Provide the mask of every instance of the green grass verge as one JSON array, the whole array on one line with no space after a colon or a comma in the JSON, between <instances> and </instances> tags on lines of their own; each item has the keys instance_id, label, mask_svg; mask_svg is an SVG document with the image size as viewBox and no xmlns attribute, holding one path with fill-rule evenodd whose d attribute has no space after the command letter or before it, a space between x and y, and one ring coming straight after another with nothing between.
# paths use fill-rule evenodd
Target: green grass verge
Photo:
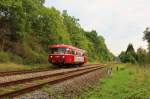
<instances>
[{"instance_id":1,"label":"green grass verge","mask_svg":"<svg viewBox=\"0 0 150 99\"><path fill-rule=\"evenodd\" d=\"M50 68L53 66L49 64L39 64L29 65L25 65L13 63L1 63L0 66L0 72L13 71L26 70L40 69L45 69Z\"/></svg>"},{"instance_id":2,"label":"green grass verge","mask_svg":"<svg viewBox=\"0 0 150 99\"><path fill-rule=\"evenodd\" d=\"M117 72L116 67L113 68L113 73L112 77L107 77L101 80L99 84L93 89L95 90L90 90L90 89L85 92L79 97L76 99L150 99L150 68L145 68L137 66L133 66L128 64L120 64L122 65L118 65L119 69Z\"/></svg>"}]
</instances>

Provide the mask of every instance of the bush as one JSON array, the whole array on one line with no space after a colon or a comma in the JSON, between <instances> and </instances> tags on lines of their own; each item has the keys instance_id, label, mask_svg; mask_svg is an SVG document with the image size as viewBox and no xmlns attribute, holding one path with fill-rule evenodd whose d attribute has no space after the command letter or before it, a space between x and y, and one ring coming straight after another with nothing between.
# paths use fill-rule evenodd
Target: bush
<instances>
[{"instance_id":1,"label":"bush","mask_svg":"<svg viewBox=\"0 0 150 99\"><path fill-rule=\"evenodd\" d=\"M22 64L23 62L23 60L20 56L16 55L12 55L11 57L11 61L16 62L14 63Z\"/></svg>"},{"instance_id":2,"label":"bush","mask_svg":"<svg viewBox=\"0 0 150 99\"><path fill-rule=\"evenodd\" d=\"M11 57L10 53L6 52L0 51L0 63L9 62L10 60L10 55Z\"/></svg>"},{"instance_id":3,"label":"bush","mask_svg":"<svg viewBox=\"0 0 150 99\"><path fill-rule=\"evenodd\" d=\"M44 62L44 64L48 62L47 60L47 56L45 55L40 54L35 52L32 52L30 56L25 58L24 63L25 64L43 64Z\"/></svg>"},{"instance_id":4,"label":"bush","mask_svg":"<svg viewBox=\"0 0 150 99\"><path fill-rule=\"evenodd\" d=\"M21 64L23 63L23 59L19 56L15 54L10 53L8 52L0 51L0 63L12 62L16 63Z\"/></svg>"}]
</instances>

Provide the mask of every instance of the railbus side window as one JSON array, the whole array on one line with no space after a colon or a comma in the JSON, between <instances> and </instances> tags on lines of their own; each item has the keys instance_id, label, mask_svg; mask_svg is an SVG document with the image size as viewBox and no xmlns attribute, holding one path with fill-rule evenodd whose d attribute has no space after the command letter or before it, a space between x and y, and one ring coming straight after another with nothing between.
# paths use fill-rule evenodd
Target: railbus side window
<instances>
[{"instance_id":1,"label":"railbus side window","mask_svg":"<svg viewBox=\"0 0 150 99\"><path fill-rule=\"evenodd\" d=\"M72 49L72 54L75 55L77 53L73 50Z\"/></svg>"},{"instance_id":2,"label":"railbus side window","mask_svg":"<svg viewBox=\"0 0 150 99\"><path fill-rule=\"evenodd\" d=\"M79 55L79 53L77 51L75 55Z\"/></svg>"}]
</instances>

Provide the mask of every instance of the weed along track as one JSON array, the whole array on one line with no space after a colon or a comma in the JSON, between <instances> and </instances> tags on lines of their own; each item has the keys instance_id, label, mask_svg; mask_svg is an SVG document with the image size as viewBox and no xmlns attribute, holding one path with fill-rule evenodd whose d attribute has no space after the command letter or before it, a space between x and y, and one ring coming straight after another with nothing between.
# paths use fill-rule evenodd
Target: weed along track
<instances>
[{"instance_id":1,"label":"weed along track","mask_svg":"<svg viewBox=\"0 0 150 99\"><path fill-rule=\"evenodd\" d=\"M43 72L43 74L42 75L38 75L34 76L36 75L30 77L26 77L21 79L12 80L8 81L1 81L0 84L0 99L6 97L12 97L10 98L18 96L22 94L30 92L38 89L42 87L47 84L55 84L66 80L71 79L78 76L94 71L100 69L104 67L105 66L98 64L94 64L96 65L91 65L83 67L74 68L68 69L59 70L55 70L55 72L51 71L51 73L47 73L47 71ZM26 73L25 75L27 75Z\"/></svg>"}]
</instances>

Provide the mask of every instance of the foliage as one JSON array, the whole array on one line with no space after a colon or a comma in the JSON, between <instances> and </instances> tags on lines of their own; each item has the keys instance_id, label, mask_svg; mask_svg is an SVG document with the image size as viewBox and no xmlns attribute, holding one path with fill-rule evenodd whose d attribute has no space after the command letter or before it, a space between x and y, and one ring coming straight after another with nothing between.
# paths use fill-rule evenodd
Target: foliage
<instances>
[{"instance_id":1,"label":"foliage","mask_svg":"<svg viewBox=\"0 0 150 99\"><path fill-rule=\"evenodd\" d=\"M1 51L0 52L0 63L5 62L9 62L10 61L10 57L9 53L8 53Z\"/></svg>"},{"instance_id":2,"label":"foliage","mask_svg":"<svg viewBox=\"0 0 150 99\"><path fill-rule=\"evenodd\" d=\"M144 32L144 38L142 39L146 40L150 45L150 31L148 27L147 27L145 31Z\"/></svg>"},{"instance_id":3,"label":"foliage","mask_svg":"<svg viewBox=\"0 0 150 99\"><path fill-rule=\"evenodd\" d=\"M126 52L122 51L119 56L119 57L121 61L121 62L126 63L137 63L141 65L144 65L148 63L149 61L150 63L150 28L146 28L145 32L144 30L144 35L143 39L147 41L148 43L148 47L149 51L148 53L145 49L141 48L137 49L137 51L136 53L132 44L129 44L127 49Z\"/></svg>"},{"instance_id":4,"label":"foliage","mask_svg":"<svg viewBox=\"0 0 150 99\"><path fill-rule=\"evenodd\" d=\"M148 55L149 59L148 61L150 62L150 28L147 27L145 31L144 30L144 35L143 39L147 41L148 45L148 49L149 51Z\"/></svg>"},{"instance_id":5,"label":"foliage","mask_svg":"<svg viewBox=\"0 0 150 99\"><path fill-rule=\"evenodd\" d=\"M135 53L135 51L132 44L129 44L127 48L126 53Z\"/></svg>"},{"instance_id":6,"label":"foliage","mask_svg":"<svg viewBox=\"0 0 150 99\"><path fill-rule=\"evenodd\" d=\"M133 64L137 63L141 65L145 65L148 61L148 56L146 50L142 48L137 49L137 51L136 53L132 44L129 44L127 49L126 52L122 51L119 56L119 57L121 61L121 62L126 63L133 63Z\"/></svg>"},{"instance_id":7,"label":"foliage","mask_svg":"<svg viewBox=\"0 0 150 99\"><path fill-rule=\"evenodd\" d=\"M113 60L114 57L112 53L110 53L105 44L105 40L102 36L98 35L96 31L90 31L88 32L83 29L78 22L80 20L68 15L67 11L63 11L63 13L62 13L55 8L54 7L50 8L48 8L44 6L44 1L46 0L0 0L0 51L2 51L6 53L10 53L14 56L15 60L10 59L10 61L28 64L41 63L47 63L47 61L48 45L55 44L69 44L86 50L90 61L99 61L97 62L109 61ZM8 55L4 55L2 56L6 56Z\"/></svg>"},{"instance_id":8,"label":"foliage","mask_svg":"<svg viewBox=\"0 0 150 99\"><path fill-rule=\"evenodd\" d=\"M127 62L132 63L136 63L137 61L137 56L134 49L132 44L129 44L127 48L126 52L121 52L121 55L120 53L119 57L121 61L121 62L125 63L129 63Z\"/></svg>"},{"instance_id":9,"label":"foliage","mask_svg":"<svg viewBox=\"0 0 150 99\"><path fill-rule=\"evenodd\" d=\"M137 55L138 59L137 60L139 64L143 65L147 63L148 61L148 57L147 53L145 49L139 48L137 51Z\"/></svg>"}]
</instances>

